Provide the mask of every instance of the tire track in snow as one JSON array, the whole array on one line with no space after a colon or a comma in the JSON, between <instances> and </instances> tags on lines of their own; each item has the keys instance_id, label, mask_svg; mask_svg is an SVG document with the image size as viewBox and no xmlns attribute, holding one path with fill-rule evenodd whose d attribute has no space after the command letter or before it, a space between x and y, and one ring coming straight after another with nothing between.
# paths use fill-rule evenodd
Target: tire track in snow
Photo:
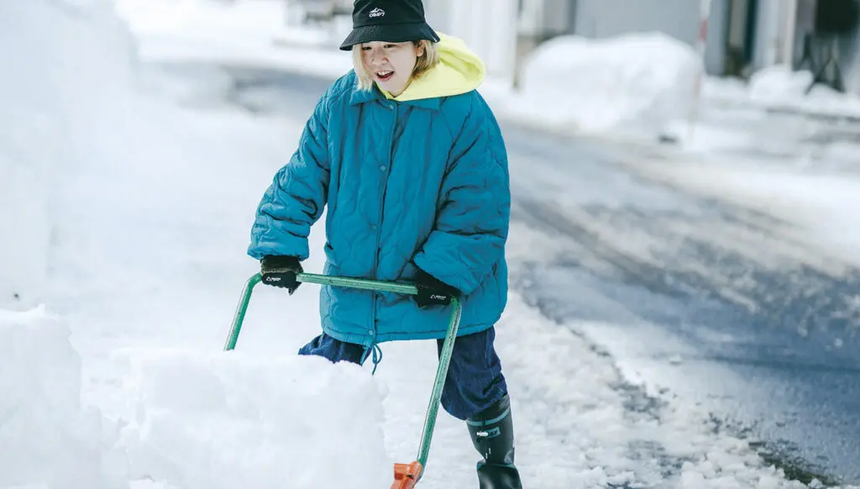
<instances>
[{"instance_id":1,"label":"tire track in snow","mask_svg":"<svg viewBox=\"0 0 860 489\"><path fill-rule=\"evenodd\" d=\"M687 353L689 359L706 365L721 364L748 375L778 400L751 410L746 405L715 414L736 433L765 438L764 449L800 466L801 470L834 472L852 477L854 448L829 448L855 444L841 428L851 417L850 407L860 393L850 387L850 377L857 374L856 359L860 274L850 263L835 259L807 240L795 226L761 212L686 193L664 183L651 180L630 169L637 165L608 162L604 172L628 175L624 185L616 185L617 178L599 177L608 182L604 190L611 197L573 197L582 185L602 185L587 174L594 169L587 164L572 161L540 162L545 155L518 155L520 159L546 167L552 175L543 179L573 183L567 191L536 193L534 182L522 183L514 199L513 218L562 243L552 253L528 257L519 288L548 316L562 322L576 320L607 320L650 321L699 346L699 352ZM629 198L626 188L647 188L674 196L671 205L654 205L646 199ZM567 296L556 289L574 284L576 289L593 288L587 299ZM824 399L814 397L821 370L831 372L823 384ZM553 276L553 286L539 285L546 275ZM835 408L822 414L820 405L836 404ZM733 404L743 405L743 398L735 392ZM518 178L531 178L523 171ZM528 174L538 173L532 166Z\"/></svg>"}]
</instances>

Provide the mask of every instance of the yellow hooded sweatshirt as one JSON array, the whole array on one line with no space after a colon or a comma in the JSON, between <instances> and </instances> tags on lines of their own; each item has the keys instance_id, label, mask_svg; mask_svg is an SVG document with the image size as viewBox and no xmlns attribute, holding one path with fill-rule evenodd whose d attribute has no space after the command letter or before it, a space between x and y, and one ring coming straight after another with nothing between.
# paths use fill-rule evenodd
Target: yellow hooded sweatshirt
<instances>
[{"instance_id":1,"label":"yellow hooded sweatshirt","mask_svg":"<svg viewBox=\"0 0 860 489\"><path fill-rule=\"evenodd\" d=\"M405 101L457 95L466 93L479 87L486 77L486 69L484 64L478 56L468 48L463 40L437 32L441 40L436 45L439 55L439 62L432 68L410 82L405 91L395 98L384 90L380 89L387 99L400 102Z\"/></svg>"}]
</instances>

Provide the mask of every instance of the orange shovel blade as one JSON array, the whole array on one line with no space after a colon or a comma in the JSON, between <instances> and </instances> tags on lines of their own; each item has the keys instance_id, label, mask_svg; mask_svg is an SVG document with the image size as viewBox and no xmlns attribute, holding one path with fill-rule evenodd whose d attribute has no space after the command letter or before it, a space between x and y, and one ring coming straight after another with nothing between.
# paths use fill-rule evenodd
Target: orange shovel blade
<instances>
[{"instance_id":1,"label":"orange shovel blade","mask_svg":"<svg viewBox=\"0 0 860 489\"><path fill-rule=\"evenodd\" d=\"M415 487L423 469L419 462L416 461L409 464L394 464L394 482L391 487L391 489L411 489Z\"/></svg>"}]
</instances>

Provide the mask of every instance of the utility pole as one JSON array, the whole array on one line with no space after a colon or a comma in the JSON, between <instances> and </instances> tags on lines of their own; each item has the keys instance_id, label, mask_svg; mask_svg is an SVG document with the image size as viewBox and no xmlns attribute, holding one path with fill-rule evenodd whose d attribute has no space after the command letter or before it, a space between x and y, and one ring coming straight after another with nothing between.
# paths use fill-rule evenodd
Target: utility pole
<instances>
[{"instance_id":1,"label":"utility pole","mask_svg":"<svg viewBox=\"0 0 860 489\"><path fill-rule=\"evenodd\" d=\"M705 55L707 44L708 23L710 18L711 6L712 0L700 0L699 23L698 36L695 44L695 48L699 56L699 66L697 67L693 90L693 95L689 111L688 124L688 139L692 139L694 128L699 116L699 107L701 103L701 95L703 80L706 75L705 70Z\"/></svg>"},{"instance_id":2,"label":"utility pole","mask_svg":"<svg viewBox=\"0 0 860 489\"><path fill-rule=\"evenodd\" d=\"M794 67L795 40L796 38L798 0L782 0L783 16L782 49L780 59L781 62L793 70Z\"/></svg>"}]
</instances>

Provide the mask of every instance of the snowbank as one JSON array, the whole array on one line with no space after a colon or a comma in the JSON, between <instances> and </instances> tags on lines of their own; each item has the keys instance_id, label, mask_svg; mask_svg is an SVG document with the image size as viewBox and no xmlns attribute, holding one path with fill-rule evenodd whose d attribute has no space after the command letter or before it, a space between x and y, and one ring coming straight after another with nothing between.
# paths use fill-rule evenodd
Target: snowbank
<instances>
[{"instance_id":1,"label":"snowbank","mask_svg":"<svg viewBox=\"0 0 860 489\"><path fill-rule=\"evenodd\" d=\"M777 65L757 71L751 78L749 84L749 99L757 105L767 107L789 109L812 114L860 118L860 97L853 94L843 94L825 85L816 84L808 94L806 92L813 80L813 74L807 70L793 71L788 67L783 65Z\"/></svg>"},{"instance_id":2,"label":"snowbank","mask_svg":"<svg viewBox=\"0 0 860 489\"><path fill-rule=\"evenodd\" d=\"M50 11L40 2L5 2L0 5L0 20L15 19L15 22L3 22L0 55L15 70L5 70L0 80L0 101L4 109L0 112L0 308L24 308L34 305L43 285L49 230L47 205L48 193L46 186L52 164L63 152L64 135L62 125L56 116L60 105L60 92L48 77L50 50L40 41L39 16L48 19L57 12Z\"/></svg>"},{"instance_id":3,"label":"snowbank","mask_svg":"<svg viewBox=\"0 0 860 489\"><path fill-rule=\"evenodd\" d=\"M352 27L336 26L333 30L320 27L303 26L299 28L289 25L288 10L285 2L273 0L241 0L230 2L216 2L204 0L116 0L119 12L127 21L132 31L141 38L140 54L143 59L151 59L184 61L193 60L238 66L280 68L309 75L336 78L351 69L351 54L340 51L336 48Z\"/></svg>"},{"instance_id":4,"label":"snowbank","mask_svg":"<svg viewBox=\"0 0 860 489\"><path fill-rule=\"evenodd\" d=\"M703 88L703 96L706 100L730 107L742 107L791 112L798 114L839 118L860 118L860 96L853 93L841 93L823 84L816 84L809 90L814 78L813 74L807 70L795 71L784 65L776 65L760 69L751 76L749 82L731 78L710 77L706 79Z\"/></svg>"},{"instance_id":5,"label":"snowbank","mask_svg":"<svg viewBox=\"0 0 860 489\"><path fill-rule=\"evenodd\" d=\"M24 313L0 310L0 357L2 361L0 372L0 414L0 488L33 487L56 489L94 488L99 489L127 487L124 457L114 444L118 438L116 427L106 422L99 411L90 407L82 407L80 399L81 359L69 342L70 331L66 324L40 309Z\"/></svg>"},{"instance_id":6,"label":"snowbank","mask_svg":"<svg viewBox=\"0 0 860 489\"><path fill-rule=\"evenodd\" d=\"M254 194L239 208L252 210L262 190L252 171L235 164L249 156L244 146L235 156L211 141L220 137L215 128L222 120L207 114L196 117L197 131L180 131L183 112L148 101L134 91L135 47L109 0L0 2L0 56L15 67L0 79L0 244L0 393L0 489L108 489L146 486L149 480L184 488L271 487L309 488L348 480L350 487L360 489L390 486L392 466L383 449L381 393L367 372L351 365L330 365L324 359L245 357L240 351L229 355L206 347L213 355L159 350L131 357L125 383L98 349L146 342L129 329L139 325L157 345L174 344L177 317L192 316L181 333L189 336L207 316L156 293L189 271L174 264L224 277L228 252L244 265L248 210L241 212L241 233L221 231L241 242L210 263L200 262L199 235L185 242L173 239L170 216L180 215L195 224L225 221L219 201L227 191L213 197L209 180L200 177L202 166L212 171L212 158L243 175L229 180L236 193L253 186ZM198 191L216 200L204 210L175 211L196 198ZM63 321L31 307L41 302L71 313ZM140 306L158 310L159 324L135 317ZM211 154L188 156L181 145L214 149ZM106 291L122 289L130 300L108 301ZM208 329L188 342L197 347L212 335ZM117 273L136 277L117 288ZM92 309L104 315L105 322L93 322ZM246 129L246 142L260 135ZM260 122L275 134L280 126ZM205 220L208 211L223 219ZM71 329L79 352L69 341ZM266 168L266 182L275 170ZM192 251L178 253L186 244Z\"/></svg>"},{"instance_id":7,"label":"snowbank","mask_svg":"<svg viewBox=\"0 0 860 489\"><path fill-rule=\"evenodd\" d=\"M131 28L136 32L151 35L166 35L173 36L183 31L188 39L223 43L227 41L243 43L249 46L259 43L270 43L275 35L284 31L287 12L285 1L241 0L226 2L206 0L114 0L120 15L129 20Z\"/></svg>"},{"instance_id":8,"label":"snowbank","mask_svg":"<svg viewBox=\"0 0 860 489\"><path fill-rule=\"evenodd\" d=\"M58 173L84 158L94 158L102 155L105 144L121 127L119 115L123 108L121 92L128 87L129 55L133 48L129 36L111 10L109 0L74 2L33 0L24 2L0 2L0 17L3 26L0 30L0 59L16 69L5 70L0 80L0 174L0 307L24 310L40 302L43 291L48 246L54 231L50 217L51 197L55 185L62 181Z\"/></svg>"},{"instance_id":9,"label":"snowbank","mask_svg":"<svg viewBox=\"0 0 860 489\"><path fill-rule=\"evenodd\" d=\"M657 33L628 35L609 39L594 40L573 36L561 36L545 42L524 62L521 74L521 95L511 104L511 110L543 123L589 132L601 132L619 128L645 128L657 132L669 120L688 117L700 62L692 48L670 37Z\"/></svg>"},{"instance_id":10,"label":"snowbank","mask_svg":"<svg viewBox=\"0 0 860 489\"><path fill-rule=\"evenodd\" d=\"M850 93L841 93L818 83L811 88L813 76L809 71L793 71L785 66L777 65L759 70L751 76L749 82L733 77L708 77L703 81L701 103L693 126L686 120L674 121L665 132L682 144L685 151L695 153L697 157L717 161L735 161L739 154L745 154L748 159L782 161L800 171L854 171L857 151L853 123L860 120L860 97Z\"/></svg>"},{"instance_id":11,"label":"snowbank","mask_svg":"<svg viewBox=\"0 0 860 489\"><path fill-rule=\"evenodd\" d=\"M228 354L194 355L178 351L161 351L139 357L133 361L133 375L127 379L131 399L137 402L137 419L124 432L130 457L133 479L150 479L189 489L234 489L238 487L308 489L346 483L356 489L387 487L391 483L392 463L384 449L382 430L384 419L381 404L383 395L369 373L352 364L340 363L334 366L324 359L286 355L276 358L250 356L238 351Z\"/></svg>"}]
</instances>

